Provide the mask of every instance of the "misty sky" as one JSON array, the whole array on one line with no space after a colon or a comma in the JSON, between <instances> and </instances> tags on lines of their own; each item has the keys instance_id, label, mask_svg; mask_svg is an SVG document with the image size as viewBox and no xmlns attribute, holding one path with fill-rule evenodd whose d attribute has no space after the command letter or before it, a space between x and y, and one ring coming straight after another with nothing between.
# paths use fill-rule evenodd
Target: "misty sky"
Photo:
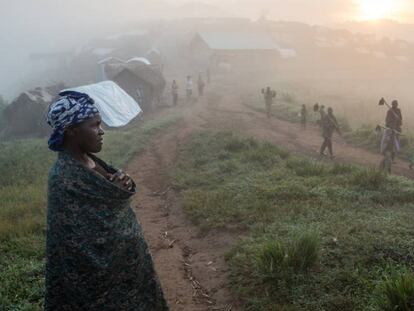
<instances>
[{"instance_id":1,"label":"misty sky","mask_svg":"<svg viewBox=\"0 0 414 311\"><path fill-rule=\"evenodd\" d=\"M179 6L190 2L183 0L11 0L0 0L0 94L5 94L7 98L14 91L22 87L21 82L31 69L28 60L28 54L35 52L53 52L84 45L88 40L99 33L107 33L111 31L111 27L145 19L155 18L160 19L181 13ZM218 7L222 14L247 17L257 19L262 12L266 12L268 17L274 19L300 21L313 24L328 24L357 19L360 14L360 1L373 2L373 1L399 3L399 10L388 17L398 19L405 22L414 21L414 0L200 0L200 2L207 3Z\"/></svg>"},{"instance_id":2,"label":"misty sky","mask_svg":"<svg viewBox=\"0 0 414 311\"><path fill-rule=\"evenodd\" d=\"M276 19L300 21L315 24L319 24L336 23L351 20L363 19L360 13L361 3L367 2L370 3L383 3L392 2L396 8L396 12L390 12L390 16L384 16L384 18L393 19L405 22L414 22L414 0L206 0L202 2L214 4L221 7L229 12L253 18L259 16L261 11L267 11L270 18ZM167 0L171 3L184 3L189 2L186 0Z\"/></svg>"}]
</instances>

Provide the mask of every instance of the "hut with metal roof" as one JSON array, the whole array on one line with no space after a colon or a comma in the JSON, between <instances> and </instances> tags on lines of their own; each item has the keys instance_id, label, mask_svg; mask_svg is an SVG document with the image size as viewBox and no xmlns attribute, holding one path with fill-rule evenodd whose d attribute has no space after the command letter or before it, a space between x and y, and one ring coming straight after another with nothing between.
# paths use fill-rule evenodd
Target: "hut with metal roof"
<instances>
[{"instance_id":1,"label":"hut with metal roof","mask_svg":"<svg viewBox=\"0 0 414 311\"><path fill-rule=\"evenodd\" d=\"M280 58L286 57L287 53L286 49L281 48L277 42L268 34L261 32L197 32L191 41L190 46L192 57L195 64L201 67L207 67L211 68L226 67L230 70L244 71L256 71L271 70Z\"/></svg>"}]
</instances>

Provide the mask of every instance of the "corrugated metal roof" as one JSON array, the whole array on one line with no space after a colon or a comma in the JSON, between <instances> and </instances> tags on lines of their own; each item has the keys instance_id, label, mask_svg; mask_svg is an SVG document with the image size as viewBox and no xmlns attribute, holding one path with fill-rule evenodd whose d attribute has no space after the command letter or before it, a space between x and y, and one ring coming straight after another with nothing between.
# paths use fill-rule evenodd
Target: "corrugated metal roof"
<instances>
[{"instance_id":1,"label":"corrugated metal roof","mask_svg":"<svg viewBox=\"0 0 414 311\"><path fill-rule=\"evenodd\" d=\"M264 33L248 32L199 32L198 34L203 41L213 50L279 50L278 44L268 35Z\"/></svg>"}]
</instances>

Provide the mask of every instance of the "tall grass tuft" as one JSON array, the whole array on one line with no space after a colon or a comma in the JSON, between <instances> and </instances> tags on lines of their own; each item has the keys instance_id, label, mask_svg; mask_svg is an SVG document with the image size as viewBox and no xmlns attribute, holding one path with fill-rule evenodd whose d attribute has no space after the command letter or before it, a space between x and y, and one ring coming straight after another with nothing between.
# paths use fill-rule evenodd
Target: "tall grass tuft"
<instances>
[{"instance_id":1,"label":"tall grass tuft","mask_svg":"<svg viewBox=\"0 0 414 311\"><path fill-rule=\"evenodd\" d=\"M370 168L368 169L362 169L355 172L353 177L352 180L352 184L353 184L365 190L379 190L385 186L387 179L387 175L383 172L377 169Z\"/></svg>"},{"instance_id":2,"label":"tall grass tuft","mask_svg":"<svg viewBox=\"0 0 414 311\"><path fill-rule=\"evenodd\" d=\"M290 266L297 272L307 272L310 268L316 264L319 258L320 242L320 237L315 233L311 232L309 233L303 233L295 238L291 243L288 249L288 261Z\"/></svg>"},{"instance_id":3,"label":"tall grass tuft","mask_svg":"<svg viewBox=\"0 0 414 311\"><path fill-rule=\"evenodd\" d=\"M257 257L257 261L259 272L263 277L263 280L276 281L281 277L281 273L286 272L287 268L287 252L285 247L280 242L276 241L267 241L261 248L259 252Z\"/></svg>"},{"instance_id":4,"label":"tall grass tuft","mask_svg":"<svg viewBox=\"0 0 414 311\"><path fill-rule=\"evenodd\" d=\"M316 176L320 176L324 175L327 171L325 166L322 164L316 161L304 159L292 159L287 161L287 167L290 169L294 170L297 176L305 177Z\"/></svg>"},{"instance_id":5,"label":"tall grass tuft","mask_svg":"<svg viewBox=\"0 0 414 311\"><path fill-rule=\"evenodd\" d=\"M407 271L400 275L393 275L390 279L386 280L382 286L382 297L378 304L380 310L389 311L409 311L414 310L414 276L411 271Z\"/></svg>"},{"instance_id":6,"label":"tall grass tuft","mask_svg":"<svg viewBox=\"0 0 414 311\"><path fill-rule=\"evenodd\" d=\"M334 175L343 175L348 174L355 170L351 165L335 163L330 169L329 172Z\"/></svg>"},{"instance_id":7,"label":"tall grass tuft","mask_svg":"<svg viewBox=\"0 0 414 311\"><path fill-rule=\"evenodd\" d=\"M281 280L287 281L292 278L295 274L308 272L317 262L319 258L320 246L320 240L318 235L314 233L303 233L296 236L287 244L283 244L278 241L266 241L260 249L257 255L257 265L263 281L277 282Z\"/></svg>"}]
</instances>

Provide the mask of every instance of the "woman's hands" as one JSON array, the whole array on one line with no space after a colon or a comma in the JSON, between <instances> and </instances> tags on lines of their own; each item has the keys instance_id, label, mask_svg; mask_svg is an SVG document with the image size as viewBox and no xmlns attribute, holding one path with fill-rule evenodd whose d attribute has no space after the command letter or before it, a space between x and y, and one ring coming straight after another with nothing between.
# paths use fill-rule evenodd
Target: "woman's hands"
<instances>
[{"instance_id":1,"label":"woman's hands","mask_svg":"<svg viewBox=\"0 0 414 311\"><path fill-rule=\"evenodd\" d=\"M130 176L122 171L123 170L118 170L116 173L107 175L107 179L119 187L125 190L129 191L133 191L134 185L134 184Z\"/></svg>"}]
</instances>

